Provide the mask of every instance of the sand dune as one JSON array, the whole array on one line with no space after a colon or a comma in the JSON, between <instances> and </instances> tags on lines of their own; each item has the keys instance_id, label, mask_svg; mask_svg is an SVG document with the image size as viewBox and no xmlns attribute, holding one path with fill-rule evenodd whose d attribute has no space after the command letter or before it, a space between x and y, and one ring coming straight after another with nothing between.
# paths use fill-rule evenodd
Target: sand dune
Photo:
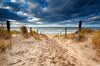
<instances>
[{"instance_id":1,"label":"sand dune","mask_svg":"<svg viewBox=\"0 0 100 66\"><path fill-rule=\"evenodd\" d=\"M98 63L94 60L93 59L95 52L95 51L92 46L90 41L89 43L88 41L87 41L83 43L83 42L78 43L71 40L64 40L66 41L50 38L46 39L42 38L42 41L35 40L34 37L32 37L28 39L26 39L19 35L13 37L13 46L12 50L7 51L7 55L8 59L7 66L100 66L100 64ZM6 66L5 64L4 66Z\"/></svg>"}]
</instances>

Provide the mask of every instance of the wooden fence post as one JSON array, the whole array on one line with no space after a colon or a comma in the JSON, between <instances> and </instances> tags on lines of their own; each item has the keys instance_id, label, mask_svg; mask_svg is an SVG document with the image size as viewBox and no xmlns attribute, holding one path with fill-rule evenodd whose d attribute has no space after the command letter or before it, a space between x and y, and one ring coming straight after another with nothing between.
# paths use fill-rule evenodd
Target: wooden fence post
<instances>
[{"instance_id":1,"label":"wooden fence post","mask_svg":"<svg viewBox=\"0 0 100 66\"><path fill-rule=\"evenodd\" d=\"M30 33L32 36L32 27L30 27Z\"/></svg>"},{"instance_id":2,"label":"wooden fence post","mask_svg":"<svg viewBox=\"0 0 100 66\"><path fill-rule=\"evenodd\" d=\"M62 36L62 32L60 32L60 39Z\"/></svg>"},{"instance_id":3,"label":"wooden fence post","mask_svg":"<svg viewBox=\"0 0 100 66\"><path fill-rule=\"evenodd\" d=\"M58 40L59 38L59 32L58 34Z\"/></svg>"},{"instance_id":4,"label":"wooden fence post","mask_svg":"<svg viewBox=\"0 0 100 66\"><path fill-rule=\"evenodd\" d=\"M67 38L67 28L65 28L65 38Z\"/></svg>"},{"instance_id":5,"label":"wooden fence post","mask_svg":"<svg viewBox=\"0 0 100 66\"><path fill-rule=\"evenodd\" d=\"M38 36L38 31L39 31L37 28L37 34Z\"/></svg>"},{"instance_id":6,"label":"wooden fence post","mask_svg":"<svg viewBox=\"0 0 100 66\"><path fill-rule=\"evenodd\" d=\"M79 21L79 26L78 37L79 42L80 40L80 35L81 31L82 21Z\"/></svg>"},{"instance_id":7,"label":"wooden fence post","mask_svg":"<svg viewBox=\"0 0 100 66\"><path fill-rule=\"evenodd\" d=\"M10 21L8 21L6 22L7 26L7 30L10 35Z\"/></svg>"}]
</instances>

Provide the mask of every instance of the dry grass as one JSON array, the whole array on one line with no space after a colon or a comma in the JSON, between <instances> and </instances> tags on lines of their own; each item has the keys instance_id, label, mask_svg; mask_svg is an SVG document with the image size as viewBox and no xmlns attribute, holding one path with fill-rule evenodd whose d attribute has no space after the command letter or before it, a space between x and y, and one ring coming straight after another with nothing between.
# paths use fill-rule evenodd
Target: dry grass
<instances>
[{"instance_id":1,"label":"dry grass","mask_svg":"<svg viewBox=\"0 0 100 66\"><path fill-rule=\"evenodd\" d=\"M28 34L28 32L26 26L22 26L21 29L21 34Z\"/></svg>"},{"instance_id":2,"label":"dry grass","mask_svg":"<svg viewBox=\"0 0 100 66\"><path fill-rule=\"evenodd\" d=\"M82 28L80 35L85 36L87 36L89 33L89 35L95 32L93 29L88 28L84 28L83 30ZM73 35L78 34L78 32L77 30L74 34L73 32Z\"/></svg>"},{"instance_id":3,"label":"dry grass","mask_svg":"<svg viewBox=\"0 0 100 66\"><path fill-rule=\"evenodd\" d=\"M11 34L8 33L7 30L3 29L0 29L0 38L7 39L9 39L9 36L11 39Z\"/></svg>"},{"instance_id":4,"label":"dry grass","mask_svg":"<svg viewBox=\"0 0 100 66\"><path fill-rule=\"evenodd\" d=\"M8 57L7 56L7 52L6 51L12 48L12 43L10 38L10 40L0 39L0 66L4 66L8 63L4 63L7 62Z\"/></svg>"},{"instance_id":5,"label":"dry grass","mask_svg":"<svg viewBox=\"0 0 100 66\"><path fill-rule=\"evenodd\" d=\"M48 38L48 36L44 34L39 34L40 36L44 38Z\"/></svg>"},{"instance_id":6,"label":"dry grass","mask_svg":"<svg viewBox=\"0 0 100 66\"><path fill-rule=\"evenodd\" d=\"M25 38L30 38L28 37L32 36L37 40L42 40L41 37L46 38L47 38L49 37L44 34L39 34L35 31L32 31L32 29L30 29L30 33L28 33L27 28L24 26L22 26L21 29L21 33L24 37Z\"/></svg>"},{"instance_id":7,"label":"dry grass","mask_svg":"<svg viewBox=\"0 0 100 66\"><path fill-rule=\"evenodd\" d=\"M0 66L2 66L2 64L6 64L2 62L5 61L6 61L7 57L6 52L7 49L11 49L12 47L12 42L11 38L12 40L11 34L8 34L7 30L3 29L0 29Z\"/></svg>"},{"instance_id":8,"label":"dry grass","mask_svg":"<svg viewBox=\"0 0 100 66\"><path fill-rule=\"evenodd\" d=\"M92 39L93 47L96 49L95 60L99 60L100 62L100 30L94 33L94 37Z\"/></svg>"},{"instance_id":9,"label":"dry grass","mask_svg":"<svg viewBox=\"0 0 100 66\"><path fill-rule=\"evenodd\" d=\"M0 53L7 51L6 50L5 42L4 39L0 39Z\"/></svg>"},{"instance_id":10,"label":"dry grass","mask_svg":"<svg viewBox=\"0 0 100 66\"><path fill-rule=\"evenodd\" d=\"M31 34L37 34L37 32L35 31L31 31Z\"/></svg>"},{"instance_id":11,"label":"dry grass","mask_svg":"<svg viewBox=\"0 0 100 66\"><path fill-rule=\"evenodd\" d=\"M0 29L0 38L8 38L8 35L7 30L3 29Z\"/></svg>"},{"instance_id":12,"label":"dry grass","mask_svg":"<svg viewBox=\"0 0 100 66\"><path fill-rule=\"evenodd\" d=\"M48 39L47 38L49 37L47 35L43 34L35 34L33 35L36 40L42 40L42 38Z\"/></svg>"},{"instance_id":13,"label":"dry grass","mask_svg":"<svg viewBox=\"0 0 100 66\"><path fill-rule=\"evenodd\" d=\"M20 34L21 32L14 30L9 33L13 34Z\"/></svg>"},{"instance_id":14,"label":"dry grass","mask_svg":"<svg viewBox=\"0 0 100 66\"><path fill-rule=\"evenodd\" d=\"M83 41L88 40L86 39L90 36L88 35L92 35L95 31L91 29L87 28L83 29L82 28L80 35L80 41ZM67 34L67 39L71 39L77 41L78 41L79 37L78 39L78 31L75 32L71 34ZM65 34L61 35L60 34L60 38L65 38ZM56 35L52 38L58 38L58 35Z\"/></svg>"},{"instance_id":15,"label":"dry grass","mask_svg":"<svg viewBox=\"0 0 100 66\"><path fill-rule=\"evenodd\" d=\"M26 26L22 26L21 29L21 34L22 34L24 38L29 38L29 36Z\"/></svg>"},{"instance_id":16,"label":"dry grass","mask_svg":"<svg viewBox=\"0 0 100 66\"><path fill-rule=\"evenodd\" d=\"M81 30L80 37L80 41L84 41L88 39L95 31L93 29L87 28L85 28ZM78 38L78 31L74 32L76 33L71 34L71 38L76 39L77 42Z\"/></svg>"},{"instance_id":17,"label":"dry grass","mask_svg":"<svg viewBox=\"0 0 100 66\"><path fill-rule=\"evenodd\" d=\"M34 37L36 40L40 40L41 41L42 40L40 36L40 35L35 34Z\"/></svg>"},{"instance_id":18,"label":"dry grass","mask_svg":"<svg viewBox=\"0 0 100 66\"><path fill-rule=\"evenodd\" d=\"M55 35L54 37L53 35L53 38L57 38L58 36L59 35Z\"/></svg>"}]
</instances>

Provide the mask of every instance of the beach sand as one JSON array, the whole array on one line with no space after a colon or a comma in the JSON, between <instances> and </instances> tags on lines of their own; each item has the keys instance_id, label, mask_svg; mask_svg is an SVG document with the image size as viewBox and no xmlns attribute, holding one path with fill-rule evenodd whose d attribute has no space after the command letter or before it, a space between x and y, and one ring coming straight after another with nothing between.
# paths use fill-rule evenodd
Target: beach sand
<instances>
[{"instance_id":1,"label":"beach sand","mask_svg":"<svg viewBox=\"0 0 100 66\"><path fill-rule=\"evenodd\" d=\"M46 34L49 38L53 38L53 36L57 35L55 34Z\"/></svg>"},{"instance_id":2,"label":"beach sand","mask_svg":"<svg viewBox=\"0 0 100 66\"><path fill-rule=\"evenodd\" d=\"M5 65L2 64L1 66L100 66L100 63L99 63L94 60L93 59L95 54L95 50L93 48L91 44L90 39L84 42L79 42L79 43L68 39L64 40L59 39L55 38L51 38L55 35L53 34L48 34L48 37L50 38L46 39L41 37L42 39L42 41L34 39L34 37L28 38L29 39L22 37L24 36L18 35L14 35L12 39L13 44L12 49L7 51L7 64Z\"/></svg>"}]
</instances>

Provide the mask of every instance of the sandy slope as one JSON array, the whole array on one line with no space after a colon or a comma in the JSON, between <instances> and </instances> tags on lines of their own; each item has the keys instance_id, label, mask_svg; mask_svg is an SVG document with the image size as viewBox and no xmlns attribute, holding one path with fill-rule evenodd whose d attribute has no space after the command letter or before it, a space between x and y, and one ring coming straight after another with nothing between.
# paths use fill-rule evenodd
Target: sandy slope
<instances>
[{"instance_id":1,"label":"sandy slope","mask_svg":"<svg viewBox=\"0 0 100 66\"><path fill-rule=\"evenodd\" d=\"M94 54L95 54L95 50L92 47L91 43L89 42L79 43L71 41L73 40L68 40L64 41L56 39L51 38L47 39L43 39L42 41L38 41L33 38L35 37L32 37L28 39L26 39L21 36L17 36L13 37L13 46L12 50L8 51L7 50L8 61L7 66L100 66L100 64L93 60Z\"/></svg>"}]
</instances>

